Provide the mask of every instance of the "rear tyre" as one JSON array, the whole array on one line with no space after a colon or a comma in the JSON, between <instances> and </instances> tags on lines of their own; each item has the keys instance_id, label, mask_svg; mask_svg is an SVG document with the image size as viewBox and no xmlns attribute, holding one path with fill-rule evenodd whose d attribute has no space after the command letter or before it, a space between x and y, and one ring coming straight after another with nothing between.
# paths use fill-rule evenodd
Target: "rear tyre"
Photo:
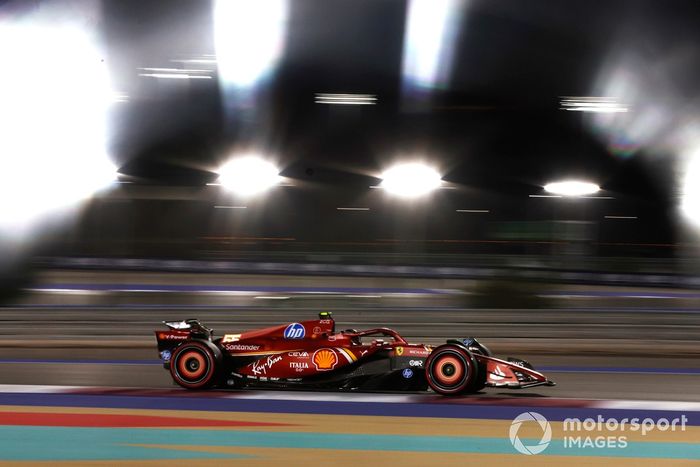
<instances>
[{"instance_id":1,"label":"rear tyre","mask_svg":"<svg viewBox=\"0 0 700 467\"><path fill-rule=\"evenodd\" d=\"M478 380L478 367L474 356L467 350L456 345L447 344L440 346L433 351L426 362L426 378L430 387L437 393L444 395L455 395L474 391Z\"/></svg>"},{"instance_id":2,"label":"rear tyre","mask_svg":"<svg viewBox=\"0 0 700 467\"><path fill-rule=\"evenodd\" d=\"M211 386L214 382L217 369L217 361L213 352L205 343L194 341L183 344L175 350L171 358L170 367L170 372L175 382L182 387L189 389L203 389Z\"/></svg>"}]
</instances>

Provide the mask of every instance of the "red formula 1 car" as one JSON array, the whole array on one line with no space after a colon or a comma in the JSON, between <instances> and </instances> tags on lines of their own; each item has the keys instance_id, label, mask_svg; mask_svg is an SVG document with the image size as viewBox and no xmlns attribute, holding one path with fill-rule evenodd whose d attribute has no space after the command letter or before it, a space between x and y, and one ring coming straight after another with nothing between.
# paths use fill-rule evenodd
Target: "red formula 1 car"
<instances>
[{"instance_id":1,"label":"red formula 1 car","mask_svg":"<svg viewBox=\"0 0 700 467\"><path fill-rule=\"evenodd\" d=\"M201 389L214 386L241 388L295 388L351 390L423 391L430 388L438 394L455 395L476 392L485 387L524 388L554 384L525 361L511 358L506 360L495 358L486 347L473 338L449 340L438 347L409 343L394 330L381 328L359 331L353 329L337 332L331 313L322 312L317 320L302 321L238 334L228 333L219 338L213 338L213 331L194 319L177 322L165 322L169 330L155 332L160 356L176 383L187 389Z\"/></svg>"}]
</instances>

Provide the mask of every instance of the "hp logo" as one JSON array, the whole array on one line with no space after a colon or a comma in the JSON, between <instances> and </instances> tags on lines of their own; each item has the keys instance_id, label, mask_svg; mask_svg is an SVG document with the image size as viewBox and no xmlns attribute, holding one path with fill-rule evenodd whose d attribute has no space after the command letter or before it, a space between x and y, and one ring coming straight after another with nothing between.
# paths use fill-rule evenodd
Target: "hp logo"
<instances>
[{"instance_id":1,"label":"hp logo","mask_svg":"<svg viewBox=\"0 0 700 467\"><path fill-rule=\"evenodd\" d=\"M293 323L288 325L285 330L283 335L285 339L303 339L305 336L305 330L304 326L299 323Z\"/></svg>"},{"instance_id":2,"label":"hp logo","mask_svg":"<svg viewBox=\"0 0 700 467\"><path fill-rule=\"evenodd\" d=\"M402 371L402 375L405 379L409 379L413 377L413 372L410 368L406 368Z\"/></svg>"}]
</instances>

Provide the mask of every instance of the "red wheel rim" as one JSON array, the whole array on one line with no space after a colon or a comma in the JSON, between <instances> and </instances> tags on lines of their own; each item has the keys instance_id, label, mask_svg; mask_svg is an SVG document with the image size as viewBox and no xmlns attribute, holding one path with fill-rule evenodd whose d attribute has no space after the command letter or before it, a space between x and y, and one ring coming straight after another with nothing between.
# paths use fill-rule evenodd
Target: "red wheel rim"
<instances>
[{"instance_id":1,"label":"red wheel rim","mask_svg":"<svg viewBox=\"0 0 700 467\"><path fill-rule=\"evenodd\" d=\"M468 351L464 351L458 347L449 345L442 348L436 349L430 356L426 362L426 375L429 385L435 392L446 395L451 395L458 394L467 389L475 376L475 363Z\"/></svg>"},{"instance_id":2,"label":"red wheel rim","mask_svg":"<svg viewBox=\"0 0 700 467\"><path fill-rule=\"evenodd\" d=\"M200 351L194 350L188 350L178 356L177 367L178 373L184 380L192 382L197 381L205 375L208 369L207 361Z\"/></svg>"},{"instance_id":3,"label":"red wheel rim","mask_svg":"<svg viewBox=\"0 0 700 467\"><path fill-rule=\"evenodd\" d=\"M446 355L438 358L435 364L435 378L440 384L449 387L462 380L464 372L464 365L462 361L451 355Z\"/></svg>"}]
</instances>

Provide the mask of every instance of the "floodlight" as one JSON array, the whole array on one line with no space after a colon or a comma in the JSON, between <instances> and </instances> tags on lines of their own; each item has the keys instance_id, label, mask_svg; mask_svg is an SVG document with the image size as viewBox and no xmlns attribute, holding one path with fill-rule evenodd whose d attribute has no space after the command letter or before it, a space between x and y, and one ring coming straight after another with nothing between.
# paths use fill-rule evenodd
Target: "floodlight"
<instances>
[{"instance_id":1,"label":"floodlight","mask_svg":"<svg viewBox=\"0 0 700 467\"><path fill-rule=\"evenodd\" d=\"M257 194L279 183L280 179L278 168L270 162L256 156L244 156L235 158L223 165L219 171L219 183L224 187L239 195L247 196Z\"/></svg>"},{"instance_id":2,"label":"floodlight","mask_svg":"<svg viewBox=\"0 0 700 467\"><path fill-rule=\"evenodd\" d=\"M594 183L572 180L565 181L557 182L546 184L544 188L547 192L557 195L572 197L590 195L600 191L600 187Z\"/></svg>"},{"instance_id":3,"label":"floodlight","mask_svg":"<svg viewBox=\"0 0 700 467\"><path fill-rule=\"evenodd\" d=\"M380 186L385 189L390 193L403 197L410 198L414 198L428 193L439 187L441 183L441 176L435 169L421 163L405 163L394 166L382 174L382 182Z\"/></svg>"}]
</instances>

